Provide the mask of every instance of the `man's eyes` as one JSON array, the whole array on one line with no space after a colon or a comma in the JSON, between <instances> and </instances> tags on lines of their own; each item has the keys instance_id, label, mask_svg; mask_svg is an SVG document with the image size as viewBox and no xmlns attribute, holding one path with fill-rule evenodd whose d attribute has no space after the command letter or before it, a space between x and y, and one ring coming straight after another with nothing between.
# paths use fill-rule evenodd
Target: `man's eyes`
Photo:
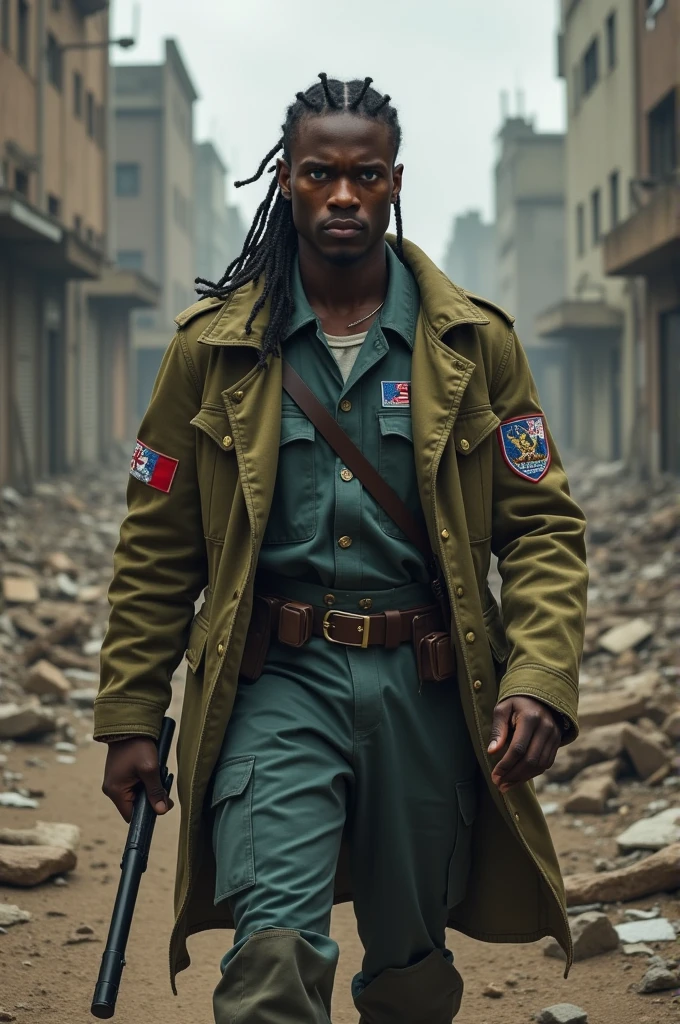
<instances>
[{"instance_id":1,"label":"man's eyes","mask_svg":"<svg viewBox=\"0 0 680 1024\"><path fill-rule=\"evenodd\" d=\"M320 169L314 169L309 173L313 180L318 181L324 180L328 176L327 171Z\"/></svg>"},{"instance_id":2,"label":"man's eyes","mask_svg":"<svg viewBox=\"0 0 680 1024\"><path fill-rule=\"evenodd\" d=\"M309 173L313 181L320 181L327 180L330 176L327 170L320 168L314 168ZM379 174L376 170L370 169L364 169L359 176L362 180L371 182L375 181L379 178Z\"/></svg>"}]
</instances>

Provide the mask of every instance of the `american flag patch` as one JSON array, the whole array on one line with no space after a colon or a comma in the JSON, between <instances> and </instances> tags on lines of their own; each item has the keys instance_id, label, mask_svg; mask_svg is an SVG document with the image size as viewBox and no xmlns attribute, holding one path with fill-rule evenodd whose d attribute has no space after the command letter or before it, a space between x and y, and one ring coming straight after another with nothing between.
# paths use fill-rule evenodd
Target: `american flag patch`
<instances>
[{"instance_id":1,"label":"american flag patch","mask_svg":"<svg viewBox=\"0 0 680 1024\"><path fill-rule=\"evenodd\" d=\"M137 440L130 466L130 475L141 482L168 494L172 485L179 461L157 452L144 445L141 441Z\"/></svg>"},{"instance_id":2,"label":"american flag patch","mask_svg":"<svg viewBox=\"0 0 680 1024\"><path fill-rule=\"evenodd\" d=\"M403 407L410 407L410 381L394 382L396 381L381 381L382 397L382 407L389 407L400 406Z\"/></svg>"}]
</instances>

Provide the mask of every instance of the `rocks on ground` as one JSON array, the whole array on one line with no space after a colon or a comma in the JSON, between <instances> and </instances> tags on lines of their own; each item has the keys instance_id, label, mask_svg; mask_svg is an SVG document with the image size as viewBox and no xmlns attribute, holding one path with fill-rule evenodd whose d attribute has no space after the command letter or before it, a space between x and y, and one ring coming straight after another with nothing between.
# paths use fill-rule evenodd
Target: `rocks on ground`
<instances>
[{"instance_id":1,"label":"rocks on ground","mask_svg":"<svg viewBox=\"0 0 680 1024\"><path fill-rule=\"evenodd\" d=\"M539 1024L588 1024L588 1015L583 1009L573 1004L562 1003L547 1008L541 1011L536 1018Z\"/></svg>"},{"instance_id":2,"label":"rocks on ground","mask_svg":"<svg viewBox=\"0 0 680 1024\"><path fill-rule=\"evenodd\" d=\"M569 920L574 948L574 961L581 961L617 949L619 945L619 935L606 914L601 912L590 911ZM544 948L545 955L552 956L564 960L564 954L558 943L554 940L550 940Z\"/></svg>"}]
</instances>

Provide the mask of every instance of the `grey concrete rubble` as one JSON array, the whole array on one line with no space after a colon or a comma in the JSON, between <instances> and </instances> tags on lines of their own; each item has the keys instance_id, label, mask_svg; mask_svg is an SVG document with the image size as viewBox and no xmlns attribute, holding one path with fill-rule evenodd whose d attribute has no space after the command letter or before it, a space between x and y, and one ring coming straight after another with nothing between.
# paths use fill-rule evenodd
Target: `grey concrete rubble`
<instances>
[{"instance_id":1,"label":"grey concrete rubble","mask_svg":"<svg viewBox=\"0 0 680 1024\"><path fill-rule=\"evenodd\" d=\"M588 911L570 920L570 925L574 947L574 961L581 961L617 949L620 941L617 932L606 914L598 911ZM564 954L561 948L555 940L550 940L544 948L545 955L552 956L564 960Z\"/></svg>"},{"instance_id":2,"label":"grey concrete rubble","mask_svg":"<svg viewBox=\"0 0 680 1024\"><path fill-rule=\"evenodd\" d=\"M539 1013L536 1019L539 1024L588 1024L588 1014L582 1009L574 1004L562 1003L554 1005L543 1010Z\"/></svg>"}]
</instances>

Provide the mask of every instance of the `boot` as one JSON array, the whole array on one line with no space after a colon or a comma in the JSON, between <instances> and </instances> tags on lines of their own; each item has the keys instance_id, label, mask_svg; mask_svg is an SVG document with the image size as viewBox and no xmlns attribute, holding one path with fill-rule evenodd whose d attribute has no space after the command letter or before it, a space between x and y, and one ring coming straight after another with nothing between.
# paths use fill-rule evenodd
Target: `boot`
<instances>
[{"instance_id":1,"label":"boot","mask_svg":"<svg viewBox=\"0 0 680 1024\"><path fill-rule=\"evenodd\" d=\"M463 981L458 971L440 950L435 950L422 961L405 969L387 969L371 982L355 999L355 1005L360 1014L360 1024L450 1024L460 1009L463 991Z\"/></svg>"},{"instance_id":2,"label":"boot","mask_svg":"<svg viewBox=\"0 0 680 1024\"><path fill-rule=\"evenodd\" d=\"M286 929L268 929L252 934L228 963L214 994L213 1005L216 1024L330 1024L331 997L337 961L326 958L297 931Z\"/></svg>"}]
</instances>

